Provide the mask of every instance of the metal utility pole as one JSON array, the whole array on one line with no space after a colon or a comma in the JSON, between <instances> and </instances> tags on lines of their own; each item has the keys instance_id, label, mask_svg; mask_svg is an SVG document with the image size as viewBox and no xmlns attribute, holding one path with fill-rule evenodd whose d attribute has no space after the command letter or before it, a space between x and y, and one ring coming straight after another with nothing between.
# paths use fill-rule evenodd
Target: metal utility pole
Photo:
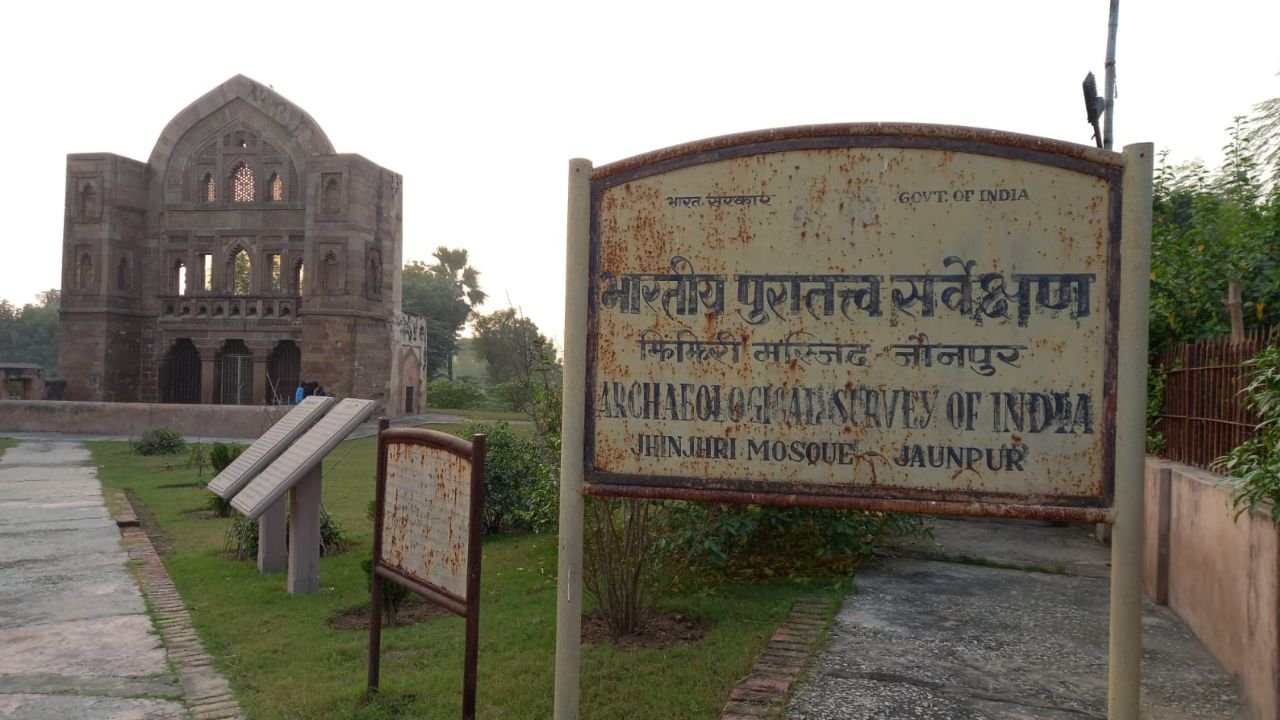
<instances>
[{"instance_id":1,"label":"metal utility pole","mask_svg":"<svg viewBox=\"0 0 1280 720\"><path fill-rule=\"evenodd\" d=\"M1110 150L1113 146L1113 129L1115 86L1115 59L1119 0L1110 0L1109 28L1104 75L1104 121L1103 144L1104 148Z\"/></svg>"}]
</instances>

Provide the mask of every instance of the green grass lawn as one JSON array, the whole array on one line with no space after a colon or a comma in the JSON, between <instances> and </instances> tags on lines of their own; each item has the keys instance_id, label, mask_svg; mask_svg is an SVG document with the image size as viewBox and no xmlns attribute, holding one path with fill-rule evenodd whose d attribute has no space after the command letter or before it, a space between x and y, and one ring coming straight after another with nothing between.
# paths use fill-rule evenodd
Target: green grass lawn
<instances>
[{"instance_id":1,"label":"green grass lawn","mask_svg":"<svg viewBox=\"0 0 1280 720\"><path fill-rule=\"evenodd\" d=\"M14 447L18 444L17 440L9 438L4 438L0 437L0 458L2 458L6 449L10 447Z\"/></svg>"},{"instance_id":2,"label":"green grass lawn","mask_svg":"<svg viewBox=\"0 0 1280 720\"><path fill-rule=\"evenodd\" d=\"M252 718L453 718L460 715L463 621L445 615L413 626L385 629L382 642L382 693L373 705L362 704L367 667L368 631L332 630L326 622L333 613L368 602L367 582L359 562L370 554L372 530L365 510L374 493L375 437L343 442L324 464L324 504L356 542L351 551L321 560L321 591L304 597L284 594L284 573L260 576L252 562L236 562L219 556L228 520L201 517L209 492L198 487L195 470L184 467L186 457L147 458L131 455L127 443L90 443L104 486L129 489L141 503L140 515L164 534L159 544L167 566L201 636ZM797 596L816 595L836 600L848 587L842 584L781 581L696 592L669 598L668 608L711 620L710 632L699 642L659 649L586 646L583 651L581 717L594 719L716 718L736 682L743 677ZM528 534L487 538L484 542L479 660L478 717L546 719L552 715L554 666L556 537Z\"/></svg>"}]
</instances>

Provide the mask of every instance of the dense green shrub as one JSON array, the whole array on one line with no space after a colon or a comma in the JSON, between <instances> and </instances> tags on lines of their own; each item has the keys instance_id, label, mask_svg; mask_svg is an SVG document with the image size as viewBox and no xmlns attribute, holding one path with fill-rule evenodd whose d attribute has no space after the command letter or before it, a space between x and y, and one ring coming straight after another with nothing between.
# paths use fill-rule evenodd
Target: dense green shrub
<instances>
[{"instance_id":1,"label":"dense green shrub","mask_svg":"<svg viewBox=\"0 0 1280 720\"><path fill-rule=\"evenodd\" d=\"M212 445L209 454L209 461L212 466L215 473L220 473L242 454L246 448L242 445L217 442Z\"/></svg>"},{"instance_id":2,"label":"dense green shrub","mask_svg":"<svg viewBox=\"0 0 1280 720\"><path fill-rule=\"evenodd\" d=\"M673 506L673 542L693 553L694 562L730 575L768 576L775 575L813 576L848 574L874 553L887 537L928 534L929 527L924 517L915 515L816 508L710 504L706 503L678 503Z\"/></svg>"},{"instance_id":3,"label":"dense green shrub","mask_svg":"<svg viewBox=\"0 0 1280 720\"><path fill-rule=\"evenodd\" d=\"M237 560L243 560L257 557L258 545L258 521L248 519L236 513L233 518L224 535L224 554ZM345 531L334 517L322 505L320 515L320 556L336 555L344 551L351 545ZM286 539L288 536L288 520L286 520Z\"/></svg>"},{"instance_id":4,"label":"dense green shrub","mask_svg":"<svg viewBox=\"0 0 1280 720\"><path fill-rule=\"evenodd\" d=\"M1228 476L1235 489L1235 505L1239 514L1256 510L1260 505L1269 504L1272 522L1280 525L1280 347L1269 347L1245 363L1255 371L1249 384L1243 391L1245 405L1261 419L1255 430L1255 436L1215 462L1214 469Z\"/></svg>"},{"instance_id":5,"label":"dense green shrub","mask_svg":"<svg viewBox=\"0 0 1280 720\"><path fill-rule=\"evenodd\" d=\"M168 454L176 454L182 452L185 447L185 441L182 435L175 430L168 428L157 427L145 429L137 439L131 441L131 448L135 454L146 456Z\"/></svg>"},{"instance_id":6,"label":"dense green shrub","mask_svg":"<svg viewBox=\"0 0 1280 720\"><path fill-rule=\"evenodd\" d=\"M469 426L464 434L466 438L478 433L486 434L484 529L487 534L514 528L546 527L548 509L546 483L553 482L557 471L544 462L542 450L538 444L515 434L506 422L493 424L476 423ZM538 500L536 507L534 501L535 487Z\"/></svg>"},{"instance_id":7,"label":"dense green shrub","mask_svg":"<svg viewBox=\"0 0 1280 720\"><path fill-rule=\"evenodd\" d=\"M487 392L490 408L495 409L500 409L504 411L517 411L528 406L529 400L529 389L526 383L520 381L512 380L495 385L489 388Z\"/></svg>"},{"instance_id":8,"label":"dense green shrub","mask_svg":"<svg viewBox=\"0 0 1280 720\"><path fill-rule=\"evenodd\" d=\"M431 408L473 409L482 409L489 401L486 395L482 389L470 383L443 379L431 380L426 389L426 401Z\"/></svg>"}]
</instances>

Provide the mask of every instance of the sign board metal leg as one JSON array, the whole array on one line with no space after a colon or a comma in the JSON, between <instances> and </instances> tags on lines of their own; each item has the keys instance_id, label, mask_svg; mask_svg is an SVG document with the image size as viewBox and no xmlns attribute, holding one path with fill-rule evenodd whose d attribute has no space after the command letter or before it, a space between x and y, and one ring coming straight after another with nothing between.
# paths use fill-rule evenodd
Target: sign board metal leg
<instances>
[{"instance_id":1,"label":"sign board metal leg","mask_svg":"<svg viewBox=\"0 0 1280 720\"><path fill-rule=\"evenodd\" d=\"M383 581L374 571L382 553L383 522L385 501L386 453L386 442L384 434L389 426L388 418L379 418L375 500L373 563L370 574L371 584L369 658L366 697L371 697L379 689L381 624L382 618L382 587Z\"/></svg>"},{"instance_id":2,"label":"sign board metal leg","mask_svg":"<svg viewBox=\"0 0 1280 720\"><path fill-rule=\"evenodd\" d=\"M259 517L258 534L258 568L260 573L276 572L285 570L287 562L286 531L287 503L282 499L275 503Z\"/></svg>"},{"instance_id":3,"label":"sign board metal leg","mask_svg":"<svg viewBox=\"0 0 1280 720\"><path fill-rule=\"evenodd\" d=\"M1148 315L1152 200L1153 144L1128 145L1124 151L1126 162L1123 184L1122 246L1122 302L1119 327L1120 364L1117 391L1115 518L1112 541L1108 715L1109 720L1138 720L1140 711L1144 492L1145 413L1148 334Z\"/></svg>"},{"instance_id":4,"label":"sign board metal leg","mask_svg":"<svg viewBox=\"0 0 1280 720\"><path fill-rule=\"evenodd\" d=\"M584 408L580 400L585 395L587 306L588 298L591 162L581 158L570 162L567 247L566 325L565 329L563 406L557 597L557 627L554 702L554 720L576 720L578 716L580 681L584 499L582 493L583 476Z\"/></svg>"},{"instance_id":5,"label":"sign board metal leg","mask_svg":"<svg viewBox=\"0 0 1280 720\"><path fill-rule=\"evenodd\" d=\"M321 482L321 465L317 464L290 492L290 508L288 570L287 590L289 594L311 593L319 589L319 581Z\"/></svg>"}]
</instances>

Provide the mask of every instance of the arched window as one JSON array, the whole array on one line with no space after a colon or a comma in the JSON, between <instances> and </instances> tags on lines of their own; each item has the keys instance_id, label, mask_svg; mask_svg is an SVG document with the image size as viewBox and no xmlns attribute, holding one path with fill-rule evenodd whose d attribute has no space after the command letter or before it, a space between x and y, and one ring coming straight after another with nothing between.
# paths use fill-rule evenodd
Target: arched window
<instances>
[{"instance_id":1,"label":"arched window","mask_svg":"<svg viewBox=\"0 0 1280 720\"><path fill-rule=\"evenodd\" d=\"M184 261L180 259L175 262L171 279L171 286L175 293L179 295L187 295L187 270Z\"/></svg>"},{"instance_id":2,"label":"arched window","mask_svg":"<svg viewBox=\"0 0 1280 720\"><path fill-rule=\"evenodd\" d=\"M238 248L229 259L227 276L230 280L230 289L234 295L249 295L252 291L252 262L249 254L244 248Z\"/></svg>"},{"instance_id":3,"label":"arched window","mask_svg":"<svg viewBox=\"0 0 1280 720\"><path fill-rule=\"evenodd\" d=\"M241 162L232 170L232 201L237 202L253 202L255 197L254 182L254 174L251 168L245 163Z\"/></svg>"},{"instance_id":4,"label":"arched window","mask_svg":"<svg viewBox=\"0 0 1280 720\"><path fill-rule=\"evenodd\" d=\"M323 211L328 214L337 214L341 212L341 193L339 181L336 177L330 177L327 181L323 190Z\"/></svg>"},{"instance_id":5,"label":"arched window","mask_svg":"<svg viewBox=\"0 0 1280 720\"><path fill-rule=\"evenodd\" d=\"M335 253L329 250L325 255L322 261L320 272L319 288L323 291L327 290L330 291L338 289L338 279L339 263Z\"/></svg>"},{"instance_id":6,"label":"arched window","mask_svg":"<svg viewBox=\"0 0 1280 720\"><path fill-rule=\"evenodd\" d=\"M85 183L80 191L79 202L79 216L84 219L91 219L97 217L96 193L91 183Z\"/></svg>"},{"instance_id":7,"label":"arched window","mask_svg":"<svg viewBox=\"0 0 1280 720\"><path fill-rule=\"evenodd\" d=\"M116 290L121 291L128 290L130 283L128 263L127 258L121 258L118 263L116 269Z\"/></svg>"},{"instance_id":8,"label":"arched window","mask_svg":"<svg viewBox=\"0 0 1280 720\"><path fill-rule=\"evenodd\" d=\"M217 183L211 173L206 173L202 181L204 189L204 201L210 203L217 201Z\"/></svg>"},{"instance_id":9,"label":"arched window","mask_svg":"<svg viewBox=\"0 0 1280 720\"><path fill-rule=\"evenodd\" d=\"M271 202L281 202L284 200L283 181L279 174L273 173L270 178L268 183L270 195Z\"/></svg>"},{"instance_id":10,"label":"arched window","mask_svg":"<svg viewBox=\"0 0 1280 720\"><path fill-rule=\"evenodd\" d=\"M373 249L370 253L366 276L367 293L370 298L377 299L381 298L382 292L382 263L380 253L377 249Z\"/></svg>"},{"instance_id":11,"label":"arched window","mask_svg":"<svg viewBox=\"0 0 1280 720\"><path fill-rule=\"evenodd\" d=\"M81 254L77 262L75 284L76 288L80 290L90 290L93 283L93 262L89 253L86 252Z\"/></svg>"}]
</instances>

